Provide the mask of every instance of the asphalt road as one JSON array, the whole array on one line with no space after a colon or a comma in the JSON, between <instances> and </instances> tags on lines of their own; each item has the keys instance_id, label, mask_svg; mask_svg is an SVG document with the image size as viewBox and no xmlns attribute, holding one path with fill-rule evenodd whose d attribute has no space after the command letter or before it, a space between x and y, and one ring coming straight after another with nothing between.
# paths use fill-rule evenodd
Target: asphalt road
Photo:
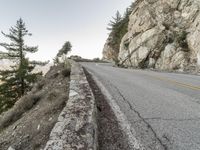
<instances>
[{"instance_id":1,"label":"asphalt road","mask_svg":"<svg viewBox=\"0 0 200 150\"><path fill-rule=\"evenodd\" d=\"M135 129L136 133L136 137L146 149L158 150L162 149L167 150L200 150L200 76L190 75L184 74L168 73L149 71L125 69L112 67L112 66L108 64L86 63L81 64L100 81L114 98L122 111L128 119L131 124L131 127Z\"/></svg>"}]
</instances>

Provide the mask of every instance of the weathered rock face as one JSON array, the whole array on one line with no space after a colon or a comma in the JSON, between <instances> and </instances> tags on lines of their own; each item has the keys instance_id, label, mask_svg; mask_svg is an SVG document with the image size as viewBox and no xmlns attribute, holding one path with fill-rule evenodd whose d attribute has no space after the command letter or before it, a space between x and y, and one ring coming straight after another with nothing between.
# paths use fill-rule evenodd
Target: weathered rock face
<instances>
[{"instance_id":1,"label":"weathered rock face","mask_svg":"<svg viewBox=\"0 0 200 150\"><path fill-rule=\"evenodd\" d=\"M103 60L110 61L115 61L118 57L118 53L114 47L109 44L112 39L112 35L110 35L106 42L105 46L104 44L103 55Z\"/></svg>"},{"instance_id":2,"label":"weathered rock face","mask_svg":"<svg viewBox=\"0 0 200 150\"><path fill-rule=\"evenodd\" d=\"M200 22L200 0L137 0L135 3L135 7L133 11L130 16L128 31L121 41L120 49L118 57L120 64L128 67L153 68L164 70L180 70L195 69L196 65L200 65ZM110 51L105 47L108 51L104 50L104 53Z\"/></svg>"}]
</instances>

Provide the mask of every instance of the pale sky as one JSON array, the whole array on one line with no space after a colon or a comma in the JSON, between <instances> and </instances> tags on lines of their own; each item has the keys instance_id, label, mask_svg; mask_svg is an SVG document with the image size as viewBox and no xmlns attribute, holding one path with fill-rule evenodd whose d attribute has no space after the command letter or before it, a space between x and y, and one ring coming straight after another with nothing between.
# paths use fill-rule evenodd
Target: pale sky
<instances>
[{"instance_id":1,"label":"pale sky","mask_svg":"<svg viewBox=\"0 0 200 150\"><path fill-rule=\"evenodd\" d=\"M30 57L37 60L52 60L55 56L60 48L61 48L65 41L69 41L72 43L73 47L72 51L69 55L79 55L85 58L89 58L102 57L102 50L105 42L108 36L109 31L106 30L108 22L115 14L118 9L122 14L133 0L0 0L0 31L3 31L8 34L8 30L11 26L15 25L17 20L21 17L25 21L27 29L34 35L28 39L27 43L34 46L37 45L39 46L39 50L36 54L32 54ZM0 42L6 41L5 40L2 35L0 35Z\"/></svg>"}]
</instances>

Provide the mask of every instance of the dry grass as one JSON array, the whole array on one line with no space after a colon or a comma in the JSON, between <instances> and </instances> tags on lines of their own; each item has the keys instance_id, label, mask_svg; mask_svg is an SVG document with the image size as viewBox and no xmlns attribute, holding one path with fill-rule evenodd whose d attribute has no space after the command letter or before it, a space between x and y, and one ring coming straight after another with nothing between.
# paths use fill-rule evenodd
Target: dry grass
<instances>
[{"instance_id":1,"label":"dry grass","mask_svg":"<svg viewBox=\"0 0 200 150\"><path fill-rule=\"evenodd\" d=\"M45 92L43 91L41 91L35 94L30 93L30 94L23 97L18 101L16 103L13 108L9 110L2 115L0 117L0 129L4 128L8 126L17 120L21 117L23 113L31 109L45 94Z\"/></svg>"}]
</instances>

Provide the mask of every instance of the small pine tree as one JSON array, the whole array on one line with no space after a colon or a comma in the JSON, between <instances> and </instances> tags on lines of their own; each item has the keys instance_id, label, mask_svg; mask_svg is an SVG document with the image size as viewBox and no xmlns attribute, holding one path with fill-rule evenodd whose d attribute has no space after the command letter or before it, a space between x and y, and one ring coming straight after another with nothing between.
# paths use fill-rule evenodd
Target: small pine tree
<instances>
[{"instance_id":1,"label":"small pine tree","mask_svg":"<svg viewBox=\"0 0 200 150\"><path fill-rule=\"evenodd\" d=\"M122 17L119 11L117 11L115 15L116 16L111 18L114 20L110 20L110 23L108 25L107 30L111 30L111 31L117 26L120 21L121 21Z\"/></svg>"},{"instance_id":2,"label":"small pine tree","mask_svg":"<svg viewBox=\"0 0 200 150\"><path fill-rule=\"evenodd\" d=\"M72 50L72 44L68 41L66 42L65 42L61 49L59 51L55 59L54 60L55 64L60 62L59 57L61 57L61 62L65 64L64 65L68 64L66 55Z\"/></svg>"},{"instance_id":3,"label":"small pine tree","mask_svg":"<svg viewBox=\"0 0 200 150\"><path fill-rule=\"evenodd\" d=\"M134 7L134 3L129 7L127 8L123 16L121 16L118 10L115 16L116 17L112 17L113 21L112 19L108 25L110 27L106 28L110 31L111 31L110 36L111 37L109 43L108 43L112 48L113 50L114 48L114 51L112 55L113 58L112 58L115 63L118 63L118 55L120 47L120 44L123 37L128 31L129 15L130 17L131 12L132 12Z\"/></svg>"},{"instance_id":4,"label":"small pine tree","mask_svg":"<svg viewBox=\"0 0 200 150\"><path fill-rule=\"evenodd\" d=\"M5 108L9 108L22 96L28 91L31 89L31 85L36 81L37 76L42 74L41 72L37 73L32 73L32 72L36 65L45 65L46 63L34 61L29 61L29 59L25 57L27 53L34 53L38 51L38 47L30 47L26 45L25 46L24 37L27 36L31 36L31 35L26 28L25 24L21 18L17 21L17 22L15 26L10 28L9 30L9 34L4 34L6 33L2 32L3 35L10 40L10 43L0 43L0 46L4 47L6 51L7 52L0 52L0 59L5 59L9 60L13 62L13 64L9 69L5 70L0 70L0 80L3 84L0 84L0 100L1 100L0 104L5 106L3 107Z\"/></svg>"},{"instance_id":5,"label":"small pine tree","mask_svg":"<svg viewBox=\"0 0 200 150\"><path fill-rule=\"evenodd\" d=\"M59 57L63 55L66 55L71 51L72 47L71 43L68 41L66 42L65 42L63 46L59 51L57 55Z\"/></svg>"}]
</instances>

